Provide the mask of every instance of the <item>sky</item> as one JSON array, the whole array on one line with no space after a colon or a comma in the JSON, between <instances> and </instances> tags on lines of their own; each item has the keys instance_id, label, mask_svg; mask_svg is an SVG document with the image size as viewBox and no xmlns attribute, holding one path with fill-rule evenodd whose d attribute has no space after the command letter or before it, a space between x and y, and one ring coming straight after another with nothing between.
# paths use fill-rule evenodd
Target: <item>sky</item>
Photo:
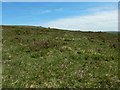
<instances>
[{"instance_id":1,"label":"sky","mask_svg":"<svg viewBox=\"0 0 120 90\"><path fill-rule=\"evenodd\" d=\"M5 25L27 25L40 26L47 27L64 29L71 30L91 31L117 31L118 29L118 3L116 2L2 2L2 24Z\"/></svg>"},{"instance_id":2,"label":"sky","mask_svg":"<svg viewBox=\"0 0 120 90\"><path fill-rule=\"evenodd\" d=\"M119 2L119 0L2 0L0 1L7 2Z\"/></svg>"}]
</instances>

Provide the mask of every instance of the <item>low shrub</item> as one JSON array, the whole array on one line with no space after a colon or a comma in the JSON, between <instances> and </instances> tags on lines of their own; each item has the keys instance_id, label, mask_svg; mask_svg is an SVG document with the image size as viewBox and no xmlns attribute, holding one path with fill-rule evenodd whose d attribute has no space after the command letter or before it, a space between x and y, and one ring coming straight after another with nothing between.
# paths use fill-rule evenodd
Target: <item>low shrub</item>
<instances>
[{"instance_id":1,"label":"low shrub","mask_svg":"<svg viewBox=\"0 0 120 90\"><path fill-rule=\"evenodd\" d=\"M51 40L45 39L47 40L42 39L44 40L38 40L34 39L30 42L29 46L30 50L37 51L42 51L40 50L45 49L57 47L61 46L61 43Z\"/></svg>"}]
</instances>

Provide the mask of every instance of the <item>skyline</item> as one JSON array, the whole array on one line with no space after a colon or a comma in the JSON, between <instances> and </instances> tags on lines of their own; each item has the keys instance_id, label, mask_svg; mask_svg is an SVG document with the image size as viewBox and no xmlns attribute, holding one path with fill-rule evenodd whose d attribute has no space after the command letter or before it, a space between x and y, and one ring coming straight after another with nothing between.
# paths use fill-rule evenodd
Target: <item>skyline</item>
<instances>
[{"instance_id":1,"label":"skyline","mask_svg":"<svg viewBox=\"0 0 120 90\"><path fill-rule=\"evenodd\" d=\"M101 30L117 31L118 29L118 25L117 27L118 21L118 15L117 11L118 7L116 2L3 2L2 5L2 7L3 25L26 25L39 26L55 28L71 30L78 30L97 31Z\"/></svg>"}]
</instances>

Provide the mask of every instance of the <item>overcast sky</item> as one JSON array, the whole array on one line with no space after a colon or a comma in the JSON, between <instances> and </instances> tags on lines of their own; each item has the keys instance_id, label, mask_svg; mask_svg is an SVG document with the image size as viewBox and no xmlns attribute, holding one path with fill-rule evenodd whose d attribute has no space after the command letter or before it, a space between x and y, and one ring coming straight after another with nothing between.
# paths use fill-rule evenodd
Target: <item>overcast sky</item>
<instances>
[{"instance_id":1,"label":"overcast sky","mask_svg":"<svg viewBox=\"0 0 120 90\"><path fill-rule=\"evenodd\" d=\"M32 25L43 26L48 27L65 29L74 30L87 30L92 31L90 30L97 31L117 31L118 29L118 3L116 2L73 2L51 2L3 2L2 6L3 8L2 14L3 16L3 25ZM8 0L4 0L6 1Z\"/></svg>"}]
</instances>

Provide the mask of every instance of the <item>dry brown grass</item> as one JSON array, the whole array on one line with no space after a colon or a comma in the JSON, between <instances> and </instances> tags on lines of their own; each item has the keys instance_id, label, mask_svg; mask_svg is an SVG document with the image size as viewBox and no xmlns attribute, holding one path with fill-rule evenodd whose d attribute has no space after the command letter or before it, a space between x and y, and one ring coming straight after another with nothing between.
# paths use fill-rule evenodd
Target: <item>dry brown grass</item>
<instances>
[{"instance_id":1,"label":"dry brown grass","mask_svg":"<svg viewBox=\"0 0 120 90\"><path fill-rule=\"evenodd\" d=\"M56 47L60 47L62 44L58 42L51 40L46 39L40 40L33 39L30 43L29 46L30 50L35 51L41 51L43 49L53 48Z\"/></svg>"}]
</instances>

